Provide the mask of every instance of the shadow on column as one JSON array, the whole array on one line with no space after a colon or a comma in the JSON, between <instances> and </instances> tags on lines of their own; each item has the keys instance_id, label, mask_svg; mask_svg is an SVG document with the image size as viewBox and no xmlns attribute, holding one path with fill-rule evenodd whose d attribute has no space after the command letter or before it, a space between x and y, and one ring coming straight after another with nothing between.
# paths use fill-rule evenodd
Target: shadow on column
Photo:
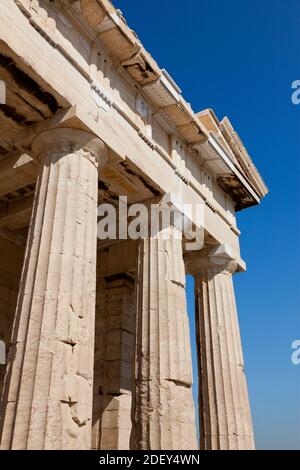
<instances>
[{"instance_id":1,"label":"shadow on column","mask_svg":"<svg viewBox=\"0 0 300 470\"><path fill-rule=\"evenodd\" d=\"M130 274L123 272L111 275L103 275L105 260L108 256L107 252L101 250L100 254L102 267L98 269L97 290L96 317L95 357L94 380L93 438L92 443L92 449L111 450L119 449L128 450L130 446L132 390L133 378L133 361L135 342L135 280Z\"/></svg>"}]
</instances>

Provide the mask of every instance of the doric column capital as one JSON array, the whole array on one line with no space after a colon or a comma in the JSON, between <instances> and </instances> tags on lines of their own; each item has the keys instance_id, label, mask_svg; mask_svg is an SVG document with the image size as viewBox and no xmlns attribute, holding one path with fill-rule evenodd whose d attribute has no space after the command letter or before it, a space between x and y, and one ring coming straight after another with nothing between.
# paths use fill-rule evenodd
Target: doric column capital
<instances>
[{"instance_id":1,"label":"doric column capital","mask_svg":"<svg viewBox=\"0 0 300 470\"><path fill-rule=\"evenodd\" d=\"M238 264L233 252L232 248L227 245L223 244L217 246L212 249L206 249L202 250L198 256L193 258L188 261L188 271L195 277L202 274L207 273L213 273L218 274L222 273L227 274L232 274L238 270Z\"/></svg>"},{"instance_id":2,"label":"doric column capital","mask_svg":"<svg viewBox=\"0 0 300 470\"><path fill-rule=\"evenodd\" d=\"M103 141L91 133L75 128L64 128L53 128L42 132L35 138L32 144L32 151L38 160L45 163L49 158L53 161L56 161L63 156L69 154L79 154L87 158L91 163L100 168L104 166L108 159L108 150Z\"/></svg>"}]
</instances>

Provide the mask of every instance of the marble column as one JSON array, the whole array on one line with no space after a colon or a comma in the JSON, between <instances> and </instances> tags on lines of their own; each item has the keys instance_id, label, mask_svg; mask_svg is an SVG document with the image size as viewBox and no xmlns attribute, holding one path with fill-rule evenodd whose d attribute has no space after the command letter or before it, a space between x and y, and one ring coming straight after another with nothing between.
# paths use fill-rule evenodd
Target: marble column
<instances>
[{"instance_id":1,"label":"marble column","mask_svg":"<svg viewBox=\"0 0 300 470\"><path fill-rule=\"evenodd\" d=\"M103 143L93 135L77 129L58 128L43 132L35 139L32 149L40 162L40 167L15 317L12 344L9 353L1 411L1 449L91 449L92 391L94 353L97 217L98 168L106 162L107 154Z\"/></svg>"},{"instance_id":2,"label":"marble column","mask_svg":"<svg viewBox=\"0 0 300 470\"><path fill-rule=\"evenodd\" d=\"M235 299L232 275L237 270L237 264L226 246L222 245L209 252L203 252L200 258L190 264L190 270L195 276L196 322L199 375L199 408L200 430L200 448L210 450L247 450L254 449L253 431L243 357L239 325Z\"/></svg>"},{"instance_id":3,"label":"marble column","mask_svg":"<svg viewBox=\"0 0 300 470\"><path fill-rule=\"evenodd\" d=\"M140 242L137 294L138 299L137 308L137 334L135 408L133 410L133 422L132 447L137 449L162 450L183 449L197 449L194 402L192 395L192 364L190 344L189 323L187 312L185 285L185 269L183 261L182 244L174 228L170 228L169 239L162 239L160 233L158 238L145 239Z\"/></svg>"},{"instance_id":4,"label":"marble column","mask_svg":"<svg viewBox=\"0 0 300 470\"><path fill-rule=\"evenodd\" d=\"M135 283L133 278L126 273L121 273L108 276L101 280L97 279L97 288L98 302L97 306L95 358L93 430L93 448L103 450L130 450L132 392L133 384L133 365L136 315L135 302Z\"/></svg>"}]
</instances>

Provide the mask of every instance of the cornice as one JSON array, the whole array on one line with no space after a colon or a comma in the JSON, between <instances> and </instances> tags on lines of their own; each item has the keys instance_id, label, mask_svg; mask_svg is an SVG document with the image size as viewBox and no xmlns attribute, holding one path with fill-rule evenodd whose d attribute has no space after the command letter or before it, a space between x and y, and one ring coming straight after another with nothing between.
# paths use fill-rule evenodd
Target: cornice
<instances>
[{"instance_id":1,"label":"cornice","mask_svg":"<svg viewBox=\"0 0 300 470\"><path fill-rule=\"evenodd\" d=\"M115 9L109 0L82 0L76 2L72 0L58 0L58 4L65 9L76 23L76 27L81 28L85 35L91 39L95 47L100 46L112 57L114 65L135 84L137 88L149 101L155 110L155 115L159 116L173 128L175 133L206 163L207 151L214 152L219 162L224 163L224 150L229 160L233 161L234 165L227 165L226 170L221 176L218 172L214 175L222 189L230 195L236 202L237 210L259 203L261 198L266 194L267 190L258 172L247 154L239 149L242 156L238 165L232 141L237 149L237 140L242 144L236 133L232 137L230 142L226 142L224 135L223 144L219 140L215 146L215 136L208 130L199 117L181 95L181 91L174 81L165 70L160 68L149 53L145 49L135 34L128 26L120 11ZM53 47L58 49L77 69L91 84L92 91L99 106L108 111L112 106L129 121L133 121L111 95L91 77L90 70L77 62L72 55L57 39L50 18L41 25L39 21L38 4L37 0L14 0L27 17L32 25ZM149 138L142 129L136 128L138 134L152 150L156 148L156 143ZM230 183L232 176L238 181L242 191L247 197L240 197L240 192L232 193L232 187ZM219 126L220 133L226 134L228 127L226 119L220 123L215 116L215 124ZM110 39L112 34L116 35L123 47L118 47L117 42ZM177 169L178 176L187 183L185 175L180 175Z\"/></svg>"},{"instance_id":2,"label":"cornice","mask_svg":"<svg viewBox=\"0 0 300 470\"><path fill-rule=\"evenodd\" d=\"M189 145L195 147L201 156L200 145L206 142L216 150L214 142L209 139L211 134L198 115L194 113L189 103L185 101L178 86L166 71L160 68L154 59L145 49L135 33L130 29L120 11L116 9L109 0L81 0L81 15L97 32L97 36L120 66L136 84L138 88L154 107L157 113L173 126L179 136ZM211 110L220 137L223 141L217 150L220 160L224 160L222 155L224 150L235 163L235 168L227 168L240 182L241 187L244 187L244 193L248 195L251 199L244 202L243 198L237 202L237 209L239 210L259 203L261 198L266 195L267 189L262 179L250 158L245 151L242 158L237 159L233 148L223 135L226 120L220 123ZM220 184L223 190L231 195L231 186L226 184L226 180ZM95 26L95 19L97 16L102 20ZM237 193L231 196L237 198ZM72 0L67 0L72 4ZM112 36L115 40L111 40Z\"/></svg>"}]
</instances>

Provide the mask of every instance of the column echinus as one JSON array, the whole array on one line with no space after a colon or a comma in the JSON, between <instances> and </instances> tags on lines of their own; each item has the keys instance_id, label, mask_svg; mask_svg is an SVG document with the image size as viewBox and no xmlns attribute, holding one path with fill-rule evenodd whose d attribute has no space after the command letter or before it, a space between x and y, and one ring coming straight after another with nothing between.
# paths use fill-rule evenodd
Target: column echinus
<instances>
[{"instance_id":1,"label":"column echinus","mask_svg":"<svg viewBox=\"0 0 300 470\"><path fill-rule=\"evenodd\" d=\"M197 443L194 404L192 394L192 365L185 285L185 268L183 260L182 242L174 228L170 227L169 239L163 239L160 232L157 237L141 240L139 250L137 289L137 333L135 407L133 414L133 441L132 448L147 450L197 449Z\"/></svg>"},{"instance_id":2,"label":"column echinus","mask_svg":"<svg viewBox=\"0 0 300 470\"><path fill-rule=\"evenodd\" d=\"M204 251L200 258L190 263L189 270L195 277L196 325L198 356L199 378L199 409L200 431L200 448L210 450L249 450L254 449L254 443L252 423L244 365L240 333L232 275L237 269L237 264L232 256L230 248L224 245L220 245L209 252Z\"/></svg>"},{"instance_id":3,"label":"column echinus","mask_svg":"<svg viewBox=\"0 0 300 470\"><path fill-rule=\"evenodd\" d=\"M11 349L9 353L8 364L2 400L3 406L1 414L1 449L91 449L92 392L94 345L96 267L98 168L105 164L108 156L103 142L91 134L77 129L58 128L43 132L34 140L32 149L40 165L15 318Z\"/></svg>"}]
</instances>

